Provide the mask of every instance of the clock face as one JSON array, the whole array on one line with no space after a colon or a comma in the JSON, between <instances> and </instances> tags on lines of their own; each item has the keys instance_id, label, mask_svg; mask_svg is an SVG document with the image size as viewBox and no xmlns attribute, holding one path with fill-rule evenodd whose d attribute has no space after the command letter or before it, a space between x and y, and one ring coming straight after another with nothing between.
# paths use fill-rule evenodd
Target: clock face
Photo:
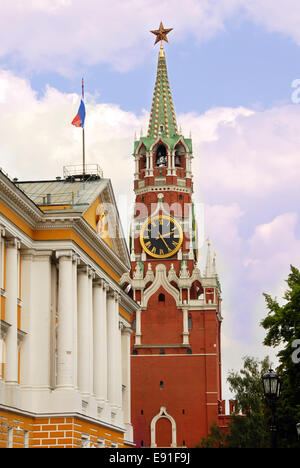
<instances>
[{"instance_id":1,"label":"clock face","mask_svg":"<svg viewBox=\"0 0 300 468\"><path fill-rule=\"evenodd\" d=\"M149 218L144 224L140 233L140 241L143 248L150 256L157 258L166 258L175 254L181 246L183 239L183 234L182 229L179 223L171 217L164 215L159 215Z\"/></svg>"}]
</instances>

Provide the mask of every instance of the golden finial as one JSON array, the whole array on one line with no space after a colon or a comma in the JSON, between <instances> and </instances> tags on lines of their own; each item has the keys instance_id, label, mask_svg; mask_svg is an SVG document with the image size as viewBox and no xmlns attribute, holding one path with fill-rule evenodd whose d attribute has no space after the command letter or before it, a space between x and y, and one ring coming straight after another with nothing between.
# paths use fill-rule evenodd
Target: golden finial
<instances>
[{"instance_id":1,"label":"golden finial","mask_svg":"<svg viewBox=\"0 0 300 468\"><path fill-rule=\"evenodd\" d=\"M161 49L163 41L169 42L167 36L168 33L173 30L173 28L165 29L162 22L161 22L158 30L154 30L150 31L152 33L157 36L156 37L155 44L161 41Z\"/></svg>"},{"instance_id":2,"label":"golden finial","mask_svg":"<svg viewBox=\"0 0 300 468\"><path fill-rule=\"evenodd\" d=\"M209 236L206 240L206 241L208 245L209 248L210 244L211 246Z\"/></svg>"}]
</instances>

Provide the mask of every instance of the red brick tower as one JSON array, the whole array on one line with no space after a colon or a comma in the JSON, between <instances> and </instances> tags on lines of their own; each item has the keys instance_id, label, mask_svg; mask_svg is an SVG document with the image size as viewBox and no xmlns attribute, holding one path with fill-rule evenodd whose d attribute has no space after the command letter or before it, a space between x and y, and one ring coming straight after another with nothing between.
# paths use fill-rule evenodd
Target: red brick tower
<instances>
[{"instance_id":1,"label":"red brick tower","mask_svg":"<svg viewBox=\"0 0 300 468\"><path fill-rule=\"evenodd\" d=\"M141 306L133 321L131 369L132 373L132 418L136 447L192 447L206 435L213 421L217 422L221 406L221 352L220 348L221 310L220 288L215 268L215 261L211 259L209 245L207 254L206 271L202 275L197 265L198 248L196 223L192 198L193 189L191 165L192 155L192 141L179 133L168 80L165 53L161 42L155 88L147 137L142 137L134 144L135 172L134 188L136 196L135 216L131 225L130 247L132 266L131 274L123 275L122 286ZM162 25L156 34L166 31Z\"/></svg>"}]
</instances>

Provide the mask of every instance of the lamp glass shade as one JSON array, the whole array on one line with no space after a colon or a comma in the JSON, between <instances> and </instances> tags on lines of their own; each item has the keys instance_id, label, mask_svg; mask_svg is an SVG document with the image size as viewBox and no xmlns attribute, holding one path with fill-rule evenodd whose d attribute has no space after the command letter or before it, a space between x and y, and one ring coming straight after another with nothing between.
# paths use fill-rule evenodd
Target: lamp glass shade
<instances>
[{"instance_id":1,"label":"lamp glass shade","mask_svg":"<svg viewBox=\"0 0 300 468\"><path fill-rule=\"evenodd\" d=\"M276 373L271 369L265 374L264 374L262 378L264 390L265 395L270 398L279 398L280 394L280 390L281 384L280 380Z\"/></svg>"}]
</instances>

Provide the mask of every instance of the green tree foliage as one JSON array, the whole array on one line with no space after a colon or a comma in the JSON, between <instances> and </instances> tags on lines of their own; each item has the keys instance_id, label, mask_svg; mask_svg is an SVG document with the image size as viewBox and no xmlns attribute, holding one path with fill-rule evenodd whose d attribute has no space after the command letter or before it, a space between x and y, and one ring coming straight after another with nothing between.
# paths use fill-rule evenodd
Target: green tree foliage
<instances>
[{"instance_id":1,"label":"green tree foliage","mask_svg":"<svg viewBox=\"0 0 300 468\"><path fill-rule=\"evenodd\" d=\"M207 438L202 438L201 442L196 445L195 448L223 448L227 445L226 439L226 435L215 422L211 425L210 430L210 432Z\"/></svg>"},{"instance_id":2,"label":"green tree foliage","mask_svg":"<svg viewBox=\"0 0 300 468\"><path fill-rule=\"evenodd\" d=\"M227 435L214 423L210 429L210 433L207 438L203 438L197 447L202 448L261 448L270 447L270 436L268 422L265 415L266 411L261 378L264 373L269 369L270 363L268 357L261 361L251 357L244 357L244 367L238 372L231 371L227 379L234 396L236 413L231 416Z\"/></svg>"},{"instance_id":3,"label":"green tree foliage","mask_svg":"<svg viewBox=\"0 0 300 468\"><path fill-rule=\"evenodd\" d=\"M251 357L244 357L244 367L238 372L231 371L227 380L233 393L236 404L236 408L238 415L232 415L231 420L229 434L227 438L227 446L233 448L264 448L270 446L270 440L269 429L265 415L266 402L263 393L261 376L270 368L270 362L268 357L261 361Z\"/></svg>"},{"instance_id":4,"label":"green tree foliage","mask_svg":"<svg viewBox=\"0 0 300 468\"><path fill-rule=\"evenodd\" d=\"M284 304L280 305L276 299L272 299L269 294L264 294L268 309L268 316L260 323L267 332L264 342L264 345L274 347L281 346L278 356L280 364L277 371L282 381L282 387L281 396L277 406L278 445L287 448L299 447L296 431L296 424L300 422L300 364L299 360L300 354L295 348L295 341L300 339L300 271L291 265L291 271L286 282L288 286L284 296Z\"/></svg>"}]
</instances>

